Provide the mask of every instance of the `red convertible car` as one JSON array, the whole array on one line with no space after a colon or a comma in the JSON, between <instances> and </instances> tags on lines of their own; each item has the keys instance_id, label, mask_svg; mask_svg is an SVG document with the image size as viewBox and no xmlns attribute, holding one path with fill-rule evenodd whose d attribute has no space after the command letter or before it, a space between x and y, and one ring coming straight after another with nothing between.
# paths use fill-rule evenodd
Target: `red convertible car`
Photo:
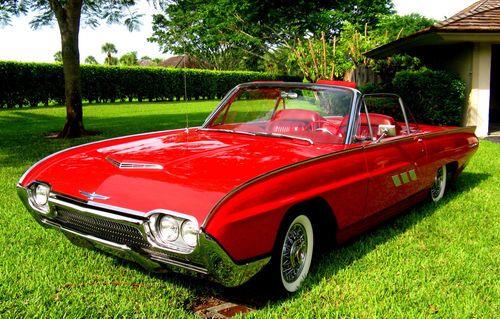
<instances>
[{"instance_id":1,"label":"red convertible car","mask_svg":"<svg viewBox=\"0 0 500 319\"><path fill-rule=\"evenodd\" d=\"M279 287L289 292L295 292L308 274L313 254L319 244L343 242L426 198L439 201L443 196L447 182L460 174L478 147L473 128L439 127L415 123L411 114L398 97L390 94L364 95L352 88L332 85L276 82L254 82L235 86L201 127L148 133L105 140L68 149L49 156L31 167L18 181L18 194L29 211L41 225L60 230L75 244L86 247L95 247L136 262L151 270L169 270L201 275L229 286L240 286L266 267Z\"/></svg>"}]
</instances>

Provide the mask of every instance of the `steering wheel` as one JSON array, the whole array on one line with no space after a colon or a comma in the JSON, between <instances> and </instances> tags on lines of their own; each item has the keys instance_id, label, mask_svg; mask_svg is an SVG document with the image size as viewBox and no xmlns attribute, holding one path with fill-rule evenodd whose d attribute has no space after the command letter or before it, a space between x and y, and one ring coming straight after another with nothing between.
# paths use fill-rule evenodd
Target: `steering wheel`
<instances>
[{"instance_id":1,"label":"steering wheel","mask_svg":"<svg viewBox=\"0 0 500 319\"><path fill-rule=\"evenodd\" d=\"M325 127L324 128L324 124L328 122L328 121L324 119L319 119L321 120L314 120L308 123L308 125L307 130L311 131L327 133L333 135L337 134L335 133L333 133Z\"/></svg>"}]
</instances>

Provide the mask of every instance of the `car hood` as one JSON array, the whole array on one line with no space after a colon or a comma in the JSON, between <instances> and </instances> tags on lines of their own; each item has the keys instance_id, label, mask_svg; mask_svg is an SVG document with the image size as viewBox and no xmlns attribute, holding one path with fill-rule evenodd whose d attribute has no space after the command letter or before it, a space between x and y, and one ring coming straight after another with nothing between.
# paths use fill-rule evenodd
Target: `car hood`
<instances>
[{"instance_id":1,"label":"car hood","mask_svg":"<svg viewBox=\"0 0 500 319\"><path fill-rule=\"evenodd\" d=\"M181 131L159 133L130 138L106 141L92 145L74 149L70 152L60 154L28 180L47 181L55 192L81 199L88 200L81 192L94 193L110 198L105 199L92 198L94 202L145 212L157 209L166 209L194 216L201 224L214 205L227 194L240 185L256 177L276 169L341 149L345 147L340 145L310 145L304 141L279 138L250 136L230 133L205 131L197 129L193 129L187 132Z\"/></svg>"}]
</instances>

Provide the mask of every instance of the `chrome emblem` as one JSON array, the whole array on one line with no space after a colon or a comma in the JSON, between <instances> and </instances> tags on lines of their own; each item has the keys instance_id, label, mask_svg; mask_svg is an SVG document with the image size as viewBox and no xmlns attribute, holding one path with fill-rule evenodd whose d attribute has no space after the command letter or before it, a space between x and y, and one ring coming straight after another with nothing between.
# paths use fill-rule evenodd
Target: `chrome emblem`
<instances>
[{"instance_id":1,"label":"chrome emblem","mask_svg":"<svg viewBox=\"0 0 500 319\"><path fill-rule=\"evenodd\" d=\"M86 197L90 200L96 199L105 200L109 199L110 197L97 194L95 192L91 193L86 192L84 191L80 191L80 194L84 195Z\"/></svg>"}]
</instances>

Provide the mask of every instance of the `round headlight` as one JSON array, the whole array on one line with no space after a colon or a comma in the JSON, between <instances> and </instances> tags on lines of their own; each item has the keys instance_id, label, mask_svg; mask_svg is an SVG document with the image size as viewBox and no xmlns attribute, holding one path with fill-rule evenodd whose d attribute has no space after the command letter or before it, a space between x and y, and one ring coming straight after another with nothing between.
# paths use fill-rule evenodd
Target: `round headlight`
<instances>
[{"instance_id":1,"label":"round headlight","mask_svg":"<svg viewBox=\"0 0 500 319\"><path fill-rule=\"evenodd\" d=\"M160 238L159 239L164 242L169 241L174 241L178 238L179 234L179 225L177 221L177 220L170 216L165 215L165 216L160 217L160 218L157 224L158 234Z\"/></svg>"},{"instance_id":2,"label":"round headlight","mask_svg":"<svg viewBox=\"0 0 500 319\"><path fill-rule=\"evenodd\" d=\"M33 199L36 205L40 207L44 207L48 202L48 197L50 192L50 188L46 185L42 184L38 184L35 188L33 196Z\"/></svg>"},{"instance_id":3,"label":"round headlight","mask_svg":"<svg viewBox=\"0 0 500 319\"><path fill-rule=\"evenodd\" d=\"M187 220L183 222L181 229L181 234L183 239L186 244L192 247L195 247L197 243L198 230L194 222L190 220Z\"/></svg>"}]
</instances>

